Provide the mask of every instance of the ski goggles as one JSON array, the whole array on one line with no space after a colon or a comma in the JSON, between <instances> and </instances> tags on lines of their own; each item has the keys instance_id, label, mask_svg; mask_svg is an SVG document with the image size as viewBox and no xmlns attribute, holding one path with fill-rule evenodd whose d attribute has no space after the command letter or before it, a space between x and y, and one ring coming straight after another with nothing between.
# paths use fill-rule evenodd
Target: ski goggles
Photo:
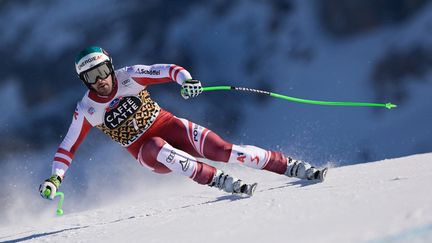
<instances>
[{"instance_id":1,"label":"ski goggles","mask_svg":"<svg viewBox=\"0 0 432 243\"><path fill-rule=\"evenodd\" d=\"M79 75L80 79L89 84L95 84L98 80L99 79L106 79L109 75L113 73L112 66L109 62L103 62L98 65L93 67L87 71L83 72Z\"/></svg>"}]
</instances>

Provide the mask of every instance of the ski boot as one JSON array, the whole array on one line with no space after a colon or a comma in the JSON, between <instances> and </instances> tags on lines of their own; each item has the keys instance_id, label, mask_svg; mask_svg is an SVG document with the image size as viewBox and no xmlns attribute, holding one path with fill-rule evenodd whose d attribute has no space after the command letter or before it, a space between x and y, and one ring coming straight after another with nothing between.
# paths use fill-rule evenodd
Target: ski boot
<instances>
[{"instance_id":1,"label":"ski boot","mask_svg":"<svg viewBox=\"0 0 432 243\"><path fill-rule=\"evenodd\" d=\"M309 164L309 163L297 160L291 159L293 158L288 157L287 169L285 173L286 176L290 177L294 177L302 179L313 180L318 180L322 183L325 179L328 169L327 167L322 169L317 169Z\"/></svg>"},{"instance_id":2,"label":"ski boot","mask_svg":"<svg viewBox=\"0 0 432 243\"><path fill-rule=\"evenodd\" d=\"M211 187L215 187L226 192L234 194L241 195L253 196L257 186L257 183L249 184L243 183L241 180L231 176L218 169L217 170L212 180L208 185Z\"/></svg>"}]
</instances>

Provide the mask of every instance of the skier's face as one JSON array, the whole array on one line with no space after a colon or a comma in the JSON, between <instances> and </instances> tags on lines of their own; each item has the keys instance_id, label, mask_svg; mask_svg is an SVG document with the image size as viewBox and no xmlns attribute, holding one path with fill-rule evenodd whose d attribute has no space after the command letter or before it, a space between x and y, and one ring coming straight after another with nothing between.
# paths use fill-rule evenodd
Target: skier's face
<instances>
[{"instance_id":1,"label":"skier's face","mask_svg":"<svg viewBox=\"0 0 432 243\"><path fill-rule=\"evenodd\" d=\"M99 78L97 79L96 83L92 84L91 86L98 94L103 96L107 96L111 93L113 88L113 84L112 75L110 74L107 78L103 79Z\"/></svg>"}]
</instances>

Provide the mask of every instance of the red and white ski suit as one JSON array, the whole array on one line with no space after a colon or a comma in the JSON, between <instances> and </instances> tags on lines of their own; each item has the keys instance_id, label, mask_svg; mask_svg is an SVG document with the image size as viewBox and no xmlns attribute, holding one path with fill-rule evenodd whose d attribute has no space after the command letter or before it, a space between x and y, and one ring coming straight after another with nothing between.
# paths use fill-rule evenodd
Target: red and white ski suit
<instances>
[{"instance_id":1,"label":"red and white ski suit","mask_svg":"<svg viewBox=\"0 0 432 243\"><path fill-rule=\"evenodd\" d=\"M250 167L272 171L279 174L284 174L287 168L287 159L282 153L264 150L255 146L245 145L241 146L232 144L225 141L212 131L190 121L175 116L163 109L151 99L146 89L147 85L164 83L174 81L181 85L184 80L191 79L190 73L183 68L173 64L158 64L150 66L138 65L126 67L115 71L115 76L113 90L109 96L99 96L95 91L89 90L77 105L70 127L55 155L51 172L63 178L71 163L77 149L92 127L96 127L124 147L143 165L158 173L168 173L172 171L189 177L201 184L207 184L211 182L216 171L214 167L201 162L199 158L206 158L211 160L232 163L240 163Z\"/></svg>"}]
</instances>

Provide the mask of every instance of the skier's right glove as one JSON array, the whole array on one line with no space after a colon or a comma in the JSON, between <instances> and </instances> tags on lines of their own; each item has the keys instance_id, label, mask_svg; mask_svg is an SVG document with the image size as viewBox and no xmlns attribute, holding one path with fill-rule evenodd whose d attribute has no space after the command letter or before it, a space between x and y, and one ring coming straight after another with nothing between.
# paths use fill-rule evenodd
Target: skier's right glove
<instances>
[{"instance_id":1,"label":"skier's right glove","mask_svg":"<svg viewBox=\"0 0 432 243\"><path fill-rule=\"evenodd\" d=\"M62 179L60 176L56 175L52 175L51 177L46 180L40 185L39 190L40 194L44 199L48 199L52 200L54 198L57 191L60 186Z\"/></svg>"},{"instance_id":2,"label":"skier's right glove","mask_svg":"<svg viewBox=\"0 0 432 243\"><path fill-rule=\"evenodd\" d=\"M200 81L198 80L188 79L190 80L185 80L182 85L181 94L181 96L185 99L189 99L189 98L198 96L199 94L203 92L203 89Z\"/></svg>"}]
</instances>

